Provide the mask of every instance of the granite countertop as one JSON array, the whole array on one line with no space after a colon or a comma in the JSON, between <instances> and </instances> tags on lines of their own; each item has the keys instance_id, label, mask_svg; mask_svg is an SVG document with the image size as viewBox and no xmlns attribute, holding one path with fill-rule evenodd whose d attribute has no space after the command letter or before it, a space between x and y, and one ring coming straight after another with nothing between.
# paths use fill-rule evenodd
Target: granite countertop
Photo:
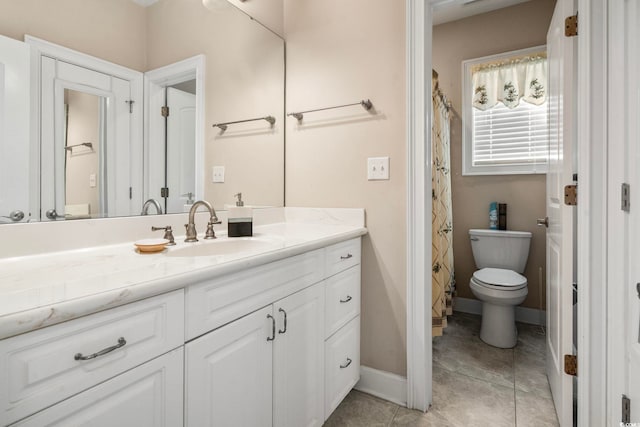
<instances>
[{"instance_id":1,"label":"granite countertop","mask_svg":"<svg viewBox=\"0 0 640 427\"><path fill-rule=\"evenodd\" d=\"M261 243L246 251L220 255L200 256L177 256L180 249L187 247L222 243L226 240L236 240L222 235L215 241L202 241L195 243L184 243L184 237L176 236L177 245L155 254L141 254L133 247L133 242L11 258L0 259L0 339L23 333L99 311L185 287L194 283L289 257L366 234L368 230L361 226L348 225L282 222L254 227L254 240Z\"/></svg>"}]
</instances>

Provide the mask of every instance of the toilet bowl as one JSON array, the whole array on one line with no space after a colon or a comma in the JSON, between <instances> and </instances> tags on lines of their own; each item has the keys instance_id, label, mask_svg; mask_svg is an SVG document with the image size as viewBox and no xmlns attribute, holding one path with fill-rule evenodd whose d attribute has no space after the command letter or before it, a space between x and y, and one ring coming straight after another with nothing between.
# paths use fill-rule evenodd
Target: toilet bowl
<instances>
[{"instance_id":1,"label":"toilet bowl","mask_svg":"<svg viewBox=\"0 0 640 427\"><path fill-rule=\"evenodd\" d=\"M470 282L470 287L474 295L483 303L482 310L482 320L480 338L486 343L499 348L513 348L517 342L517 331L515 323L515 306L521 304L528 294L527 279L514 271L506 269L484 268L475 272Z\"/></svg>"},{"instance_id":2,"label":"toilet bowl","mask_svg":"<svg viewBox=\"0 0 640 427\"><path fill-rule=\"evenodd\" d=\"M528 232L514 231L484 230L471 229L469 233L474 259L478 269L470 280L470 287L473 293L482 303L482 320L480 338L486 343L496 347L505 348L513 348L517 342L517 331L515 323L515 306L522 303L528 294L527 279L522 274L527 262L532 234Z\"/></svg>"}]
</instances>

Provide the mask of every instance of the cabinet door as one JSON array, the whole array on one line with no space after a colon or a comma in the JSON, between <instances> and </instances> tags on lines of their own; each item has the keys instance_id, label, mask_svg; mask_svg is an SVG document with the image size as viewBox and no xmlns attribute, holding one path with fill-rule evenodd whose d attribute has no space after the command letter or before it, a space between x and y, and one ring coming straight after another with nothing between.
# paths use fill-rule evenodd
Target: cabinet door
<instances>
[{"instance_id":1,"label":"cabinet door","mask_svg":"<svg viewBox=\"0 0 640 427\"><path fill-rule=\"evenodd\" d=\"M272 425L272 341L268 340L275 333L272 306L268 306L192 341L186 345L186 412L185 425L193 427L218 426L256 427Z\"/></svg>"},{"instance_id":2,"label":"cabinet door","mask_svg":"<svg viewBox=\"0 0 640 427\"><path fill-rule=\"evenodd\" d=\"M290 296L274 304L274 312L277 319L278 330L274 346L274 425L278 427L296 427L319 426L323 425L324 379L324 283L320 283Z\"/></svg>"},{"instance_id":3,"label":"cabinet door","mask_svg":"<svg viewBox=\"0 0 640 427\"><path fill-rule=\"evenodd\" d=\"M182 426L183 419L183 347L161 356L103 383L40 412L16 424L16 426L27 427L55 426L64 427L82 426L103 427L151 427L162 426L167 427Z\"/></svg>"}]
</instances>

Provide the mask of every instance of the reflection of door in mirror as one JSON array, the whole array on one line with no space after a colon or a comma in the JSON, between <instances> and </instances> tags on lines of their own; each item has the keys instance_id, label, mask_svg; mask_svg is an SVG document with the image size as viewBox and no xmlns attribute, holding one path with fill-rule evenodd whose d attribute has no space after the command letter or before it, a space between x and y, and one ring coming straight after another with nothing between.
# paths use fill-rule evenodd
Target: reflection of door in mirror
<instances>
[{"instance_id":1,"label":"reflection of door in mirror","mask_svg":"<svg viewBox=\"0 0 640 427\"><path fill-rule=\"evenodd\" d=\"M166 88L166 104L169 113L166 119L166 167L166 187L169 188L168 195L165 199L165 212L170 213L182 212L185 208L186 201L193 198L195 194L195 112L196 108L195 95L195 79Z\"/></svg>"},{"instance_id":2,"label":"reflection of door in mirror","mask_svg":"<svg viewBox=\"0 0 640 427\"><path fill-rule=\"evenodd\" d=\"M204 69L205 58L202 54L145 72L145 109L147 116L145 140L145 199L155 199L162 202L166 213L178 213L186 211L190 208L189 203L203 198L204 192Z\"/></svg>"},{"instance_id":3,"label":"reflection of door in mirror","mask_svg":"<svg viewBox=\"0 0 640 427\"><path fill-rule=\"evenodd\" d=\"M131 126L132 116L127 102L131 97L131 82L116 77L44 56L41 63L42 129L41 149L42 163L41 177L42 211L46 213L44 220L130 215L141 208L131 200Z\"/></svg>"},{"instance_id":4,"label":"reflection of door in mirror","mask_svg":"<svg viewBox=\"0 0 640 427\"><path fill-rule=\"evenodd\" d=\"M102 212L101 207L104 203L104 199L101 204L99 188L103 189L103 170L99 170L99 153L103 150L102 138L104 134L105 116L105 98L91 94L65 88L64 92L65 106L65 149L66 153L65 162L65 207L64 211L66 219L90 218L92 212Z\"/></svg>"},{"instance_id":5,"label":"reflection of door in mirror","mask_svg":"<svg viewBox=\"0 0 640 427\"><path fill-rule=\"evenodd\" d=\"M30 160L29 156L30 146L30 49L23 43L0 35L0 224L30 220L30 179L29 170Z\"/></svg>"}]
</instances>

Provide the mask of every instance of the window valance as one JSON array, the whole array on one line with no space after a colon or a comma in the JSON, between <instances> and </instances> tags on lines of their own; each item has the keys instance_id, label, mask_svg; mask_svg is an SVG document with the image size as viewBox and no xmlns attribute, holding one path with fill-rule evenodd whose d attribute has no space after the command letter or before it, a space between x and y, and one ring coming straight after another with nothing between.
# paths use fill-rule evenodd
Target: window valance
<instances>
[{"instance_id":1,"label":"window valance","mask_svg":"<svg viewBox=\"0 0 640 427\"><path fill-rule=\"evenodd\" d=\"M521 99L530 104L541 105L546 101L547 85L547 65L546 52L533 55L520 57L494 63L480 64L472 69L473 106L480 110L489 110L499 102L512 109L518 106Z\"/></svg>"}]
</instances>

